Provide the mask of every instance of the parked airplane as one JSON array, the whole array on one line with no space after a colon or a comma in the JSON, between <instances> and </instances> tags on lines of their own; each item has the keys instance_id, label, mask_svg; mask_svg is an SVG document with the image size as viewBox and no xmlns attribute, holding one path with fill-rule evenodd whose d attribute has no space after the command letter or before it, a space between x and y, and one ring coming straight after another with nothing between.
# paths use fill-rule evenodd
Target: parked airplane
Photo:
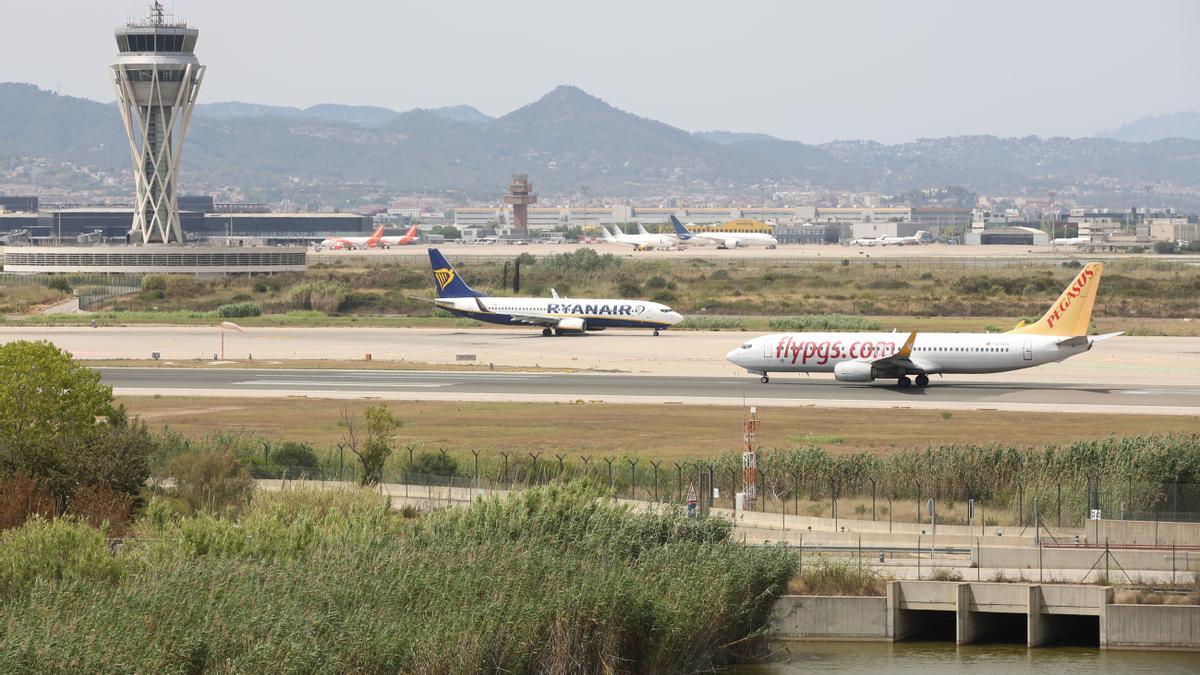
<instances>
[{"instance_id":1,"label":"parked airplane","mask_svg":"<svg viewBox=\"0 0 1200 675\"><path fill-rule=\"evenodd\" d=\"M723 232L715 231L703 231L693 232L683 225L673 214L670 219L675 231L675 236L681 241L706 240L716 243L717 248L731 249L739 247L764 246L769 249L777 248L778 241L773 235L762 233Z\"/></svg>"},{"instance_id":2,"label":"parked airplane","mask_svg":"<svg viewBox=\"0 0 1200 675\"><path fill-rule=\"evenodd\" d=\"M395 246L409 245L414 243L417 238L418 225L414 223L405 234L398 236L390 237L382 236L379 243L382 248L388 248Z\"/></svg>"},{"instance_id":3,"label":"parked airplane","mask_svg":"<svg viewBox=\"0 0 1200 675\"><path fill-rule=\"evenodd\" d=\"M910 236L901 237L897 236L883 236L875 238L860 238L851 240L850 245L861 246L883 246L896 245L900 246L907 245L919 245L925 243L931 239L927 231L921 230Z\"/></svg>"},{"instance_id":4,"label":"parked airplane","mask_svg":"<svg viewBox=\"0 0 1200 675\"><path fill-rule=\"evenodd\" d=\"M651 328L655 336L684 318L666 305L649 301L616 299L572 299L559 297L552 289L552 298L489 297L472 289L456 272L437 249L430 248L428 252L433 271L434 283L438 298L433 301L435 305L456 315L497 324L542 326L542 336L559 335L568 332L598 331L608 328Z\"/></svg>"},{"instance_id":5,"label":"parked airplane","mask_svg":"<svg viewBox=\"0 0 1200 675\"><path fill-rule=\"evenodd\" d=\"M1116 333L1088 336L1087 331L1104 264L1088 263L1038 322L1027 325L1023 322L1007 333L911 333L907 337L896 333L781 333L758 337L729 352L726 359L761 377L761 382L768 383L770 372L832 373L841 382L871 382L876 379L895 378L902 389L913 385L908 375L914 375L917 387L926 387L932 374L967 374L1003 372L1057 362L1091 349L1095 343L1122 334Z\"/></svg>"},{"instance_id":6,"label":"parked airplane","mask_svg":"<svg viewBox=\"0 0 1200 675\"><path fill-rule=\"evenodd\" d=\"M345 237L334 237L326 238L316 246L316 250L330 249L337 250L343 249L347 250L354 249L373 248L379 246L383 237L383 225L379 225L376 229L373 234L368 237L355 236Z\"/></svg>"},{"instance_id":7,"label":"parked airplane","mask_svg":"<svg viewBox=\"0 0 1200 675\"><path fill-rule=\"evenodd\" d=\"M1055 238L1050 243L1054 246L1075 246L1082 247L1090 245L1091 241L1090 237L1076 236L1078 237Z\"/></svg>"},{"instance_id":8,"label":"parked airplane","mask_svg":"<svg viewBox=\"0 0 1200 675\"><path fill-rule=\"evenodd\" d=\"M668 249L676 247L677 243L675 239L666 235L644 234L632 235L624 234L614 225L615 233L610 232L602 223L599 227L606 242L633 246L635 250L643 251L655 249Z\"/></svg>"}]
</instances>

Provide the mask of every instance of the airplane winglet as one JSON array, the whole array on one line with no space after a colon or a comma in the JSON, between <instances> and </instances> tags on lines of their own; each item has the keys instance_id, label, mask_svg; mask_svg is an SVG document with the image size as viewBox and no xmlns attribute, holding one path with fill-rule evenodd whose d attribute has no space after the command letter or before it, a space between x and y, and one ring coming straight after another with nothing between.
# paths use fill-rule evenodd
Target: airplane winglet
<instances>
[{"instance_id":1,"label":"airplane winglet","mask_svg":"<svg viewBox=\"0 0 1200 675\"><path fill-rule=\"evenodd\" d=\"M917 334L917 331L913 330L899 351L896 355L897 357L906 359L910 357Z\"/></svg>"},{"instance_id":2,"label":"airplane winglet","mask_svg":"<svg viewBox=\"0 0 1200 675\"><path fill-rule=\"evenodd\" d=\"M1098 335L1093 336L1090 338L1092 342L1097 342L1105 340L1125 334L1125 331L1116 332Z\"/></svg>"}]
</instances>

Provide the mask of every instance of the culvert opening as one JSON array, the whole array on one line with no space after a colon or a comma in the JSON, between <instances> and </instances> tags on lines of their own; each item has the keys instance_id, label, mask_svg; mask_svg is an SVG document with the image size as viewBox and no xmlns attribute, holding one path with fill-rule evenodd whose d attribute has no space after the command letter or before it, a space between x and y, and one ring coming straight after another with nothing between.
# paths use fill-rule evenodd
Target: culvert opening
<instances>
[{"instance_id":1,"label":"culvert opening","mask_svg":"<svg viewBox=\"0 0 1200 675\"><path fill-rule=\"evenodd\" d=\"M972 633L974 637L970 642L974 644L1018 644L1025 645L1028 641L1028 622L1027 615L1023 613L1002 613L972 612L970 619L972 623Z\"/></svg>"},{"instance_id":2,"label":"culvert opening","mask_svg":"<svg viewBox=\"0 0 1200 675\"><path fill-rule=\"evenodd\" d=\"M906 642L956 642L956 616L954 611L924 610L905 610L900 612L899 623L902 623L906 631L900 639Z\"/></svg>"},{"instance_id":3,"label":"culvert opening","mask_svg":"<svg viewBox=\"0 0 1200 675\"><path fill-rule=\"evenodd\" d=\"M1049 632L1047 641L1042 646L1059 646L1100 647L1100 620L1098 616L1056 615L1042 615L1039 620L1050 623L1047 627Z\"/></svg>"}]
</instances>

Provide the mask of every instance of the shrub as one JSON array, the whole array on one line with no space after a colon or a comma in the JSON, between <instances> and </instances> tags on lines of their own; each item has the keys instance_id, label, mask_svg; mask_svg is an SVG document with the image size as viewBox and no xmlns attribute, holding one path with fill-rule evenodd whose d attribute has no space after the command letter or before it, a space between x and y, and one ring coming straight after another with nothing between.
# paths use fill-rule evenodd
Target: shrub
<instances>
[{"instance_id":1,"label":"shrub","mask_svg":"<svg viewBox=\"0 0 1200 675\"><path fill-rule=\"evenodd\" d=\"M440 452L422 452L414 458L412 465L408 470L413 473L419 474L445 476L458 476L458 465L456 460L448 455Z\"/></svg>"},{"instance_id":2,"label":"shrub","mask_svg":"<svg viewBox=\"0 0 1200 675\"><path fill-rule=\"evenodd\" d=\"M872 568L859 566L845 560L822 558L814 564L806 564L801 574L792 578L788 585L789 593L809 595L859 596L886 596L886 578Z\"/></svg>"},{"instance_id":3,"label":"shrub","mask_svg":"<svg viewBox=\"0 0 1200 675\"><path fill-rule=\"evenodd\" d=\"M672 327L677 330L739 330L745 327L742 318L732 317L700 316L691 316Z\"/></svg>"},{"instance_id":4,"label":"shrub","mask_svg":"<svg viewBox=\"0 0 1200 675\"><path fill-rule=\"evenodd\" d=\"M250 302L241 302L237 303L225 304L219 306L217 310L218 316L222 318L233 318L256 317L261 315L261 309L257 304Z\"/></svg>"},{"instance_id":5,"label":"shrub","mask_svg":"<svg viewBox=\"0 0 1200 675\"><path fill-rule=\"evenodd\" d=\"M289 479L295 479L307 476L318 476L320 464L316 454L310 445L302 443L288 441L271 450L270 457L271 462L282 469L279 477Z\"/></svg>"},{"instance_id":6,"label":"shrub","mask_svg":"<svg viewBox=\"0 0 1200 675\"><path fill-rule=\"evenodd\" d=\"M58 513L54 498L44 486L27 475L20 472L0 482L0 531L21 526L32 516L39 516L45 519L53 519Z\"/></svg>"},{"instance_id":7,"label":"shrub","mask_svg":"<svg viewBox=\"0 0 1200 675\"><path fill-rule=\"evenodd\" d=\"M253 292L257 294L262 294L267 293L269 289L266 283L262 281L256 281L252 288Z\"/></svg>"},{"instance_id":8,"label":"shrub","mask_svg":"<svg viewBox=\"0 0 1200 675\"><path fill-rule=\"evenodd\" d=\"M66 276L56 275L51 277L46 284L47 288L60 291L65 293L69 293L73 290L70 281Z\"/></svg>"},{"instance_id":9,"label":"shrub","mask_svg":"<svg viewBox=\"0 0 1200 675\"><path fill-rule=\"evenodd\" d=\"M646 280L646 288L657 289L667 288L668 282L663 276L655 275Z\"/></svg>"},{"instance_id":10,"label":"shrub","mask_svg":"<svg viewBox=\"0 0 1200 675\"><path fill-rule=\"evenodd\" d=\"M803 315L788 317L779 317L770 319L768 325L771 330L782 331L871 331L880 329L880 322L862 317L837 314L825 315Z\"/></svg>"},{"instance_id":11,"label":"shrub","mask_svg":"<svg viewBox=\"0 0 1200 675\"><path fill-rule=\"evenodd\" d=\"M133 504L133 498L129 495L118 492L105 485L89 484L81 487L75 492L69 508L68 513L81 521L98 529L105 529L110 537L125 537L126 530Z\"/></svg>"},{"instance_id":12,"label":"shrub","mask_svg":"<svg viewBox=\"0 0 1200 675\"><path fill-rule=\"evenodd\" d=\"M635 298L640 297L643 291L641 286L637 282L630 280L624 280L619 283L618 288L618 296L625 298Z\"/></svg>"},{"instance_id":13,"label":"shrub","mask_svg":"<svg viewBox=\"0 0 1200 675\"><path fill-rule=\"evenodd\" d=\"M142 277L141 284L142 291L165 291L167 287L166 277L162 275L149 274Z\"/></svg>"},{"instance_id":14,"label":"shrub","mask_svg":"<svg viewBox=\"0 0 1200 675\"><path fill-rule=\"evenodd\" d=\"M220 513L238 510L247 502L253 490L254 485L249 473L231 449L221 450L192 450L179 455L172 459L168 466L168 472L175 482L175 494L186 502L193 511Z\"/></svg>"},{"instance_id":15,"label":"shrub","mask_svg":"<svg viewBox=\"0 0 1200 675\"><path fill-rule=\"evenodd\" d=\"M962 575L958 569L935 567L932 571L929 577L929 580L936 581L962 581Z\"/></svg>"},{"instance_id":16,"label":"shrub","mask_svg":"<svg viewBox=\"0 0 1200 675\"><path fill-rule=\"evenodd\" d=\"M323 280L305 283L292 287L290 294L290 301L292 309L307 310L317 310L329 314L337 312L349 292L349 288L343 283Z\"/></svg>"},{"instance_id":17,"label":"shrub","mask_svg":"<svg viewBox=\"0 0 1200 675\"><path fill-rule=\"evenodd\" d=\"M9 598L27 591L37 580L74 582L87 581L115 582L122 576L123 570L118 560L111 555L103 533L70 517L47 520L35 515L21 527L0 532L0 597Z\"/></svg>"}]
</instances>

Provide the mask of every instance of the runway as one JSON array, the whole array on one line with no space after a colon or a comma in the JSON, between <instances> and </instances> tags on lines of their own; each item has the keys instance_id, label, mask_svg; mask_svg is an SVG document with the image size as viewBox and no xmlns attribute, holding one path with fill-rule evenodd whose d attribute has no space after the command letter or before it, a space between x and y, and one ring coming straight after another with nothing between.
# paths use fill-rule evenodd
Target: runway
<instances>
[{"instance_id":1,"label":"runway","mask_svg":"<svg viewBox=\"0 0 1200 675\"><path fill-rule=\"evenodd\" d=\"M1200 415L1200 386L1166 385L1119 387L1106 387L1089 384L1055 384L1012 381L969 382L963 379L935 381L927 388L901 390L887 384L848 385L822 377L777 376L766 386L752 377L705 377L603 374L449 372L218 368L99 368L104 382L121 395L261 396L279 397L300 396L413 400L598 401L658 404L748 404L839 407L972 409Z\"/></svg>"}]
</instances>

